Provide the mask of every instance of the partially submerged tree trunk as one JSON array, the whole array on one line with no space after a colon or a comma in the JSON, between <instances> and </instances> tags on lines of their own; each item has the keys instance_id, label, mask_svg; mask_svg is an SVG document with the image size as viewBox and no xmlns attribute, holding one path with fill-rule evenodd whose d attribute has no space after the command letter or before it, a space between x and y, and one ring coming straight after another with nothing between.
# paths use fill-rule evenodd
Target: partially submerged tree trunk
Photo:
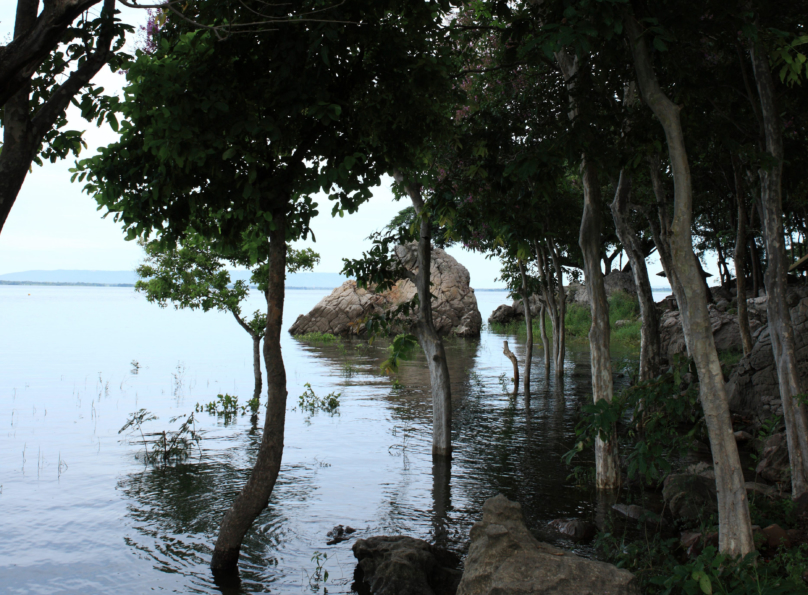
<instances>
[{"instance_id":1,"label":"partially submerged tree trunk","mask_svg":"<svg viewBox=\"0 0 808 595\"><path fill-rule=\"evenodd\" d=\"M737 159L733 154L732 161L737 209L737 230L734 257L734 262L736 278L736 284L738 320L744 356L751 352L753 345L748 315L746 278L746 254L747 250L746 213L742 177Z\"/></svg>"},{"instance_id":2,"label":"partially submerged tree trunk","mask_svg":"<svg viewBox=\"0 0 808 595\"><path fill-rule=\"evenodd\" d=\"M508 341L503 341L503 354L512 362L514 373L513 377L514 387L513 394L515 397L518 393L519 381L519 370L518 361L516 356L509 348Z\"/></svg>"},{"instance_id":3,"label":"partially submerged tree trunk","mask_svg":"<svg viewBox=\"0 0 808 595\"><path fill-rule=\"evenodd\" d=\"M540 245L538 241L534 241L534 248L538 263L539 277L543 300L542 307L549 311L552 323L552 359L556 378L563 377L565 350L565 326L564 321L566 302L566 295L563 286L563 278L560 263L554 244L550 240L546 240L546 248ZM541 337L547 354L546 332L543 328ZM550 264L551 258L556 269L558 278L555 279ZM540 324L544 325L544 312ZM545 355L546 366L548 361Z\"/></svg>"},{"instance_id":4,"label":"partially submerged tree trunk","mask_svg":"<svg viewBox=\"0 0 808 595\"><path fill-rule=\"evenodd\" d=\"M548 338L546 331L546 315L547 307L545 302L543 299L540 305L539 319L540 336L544 353L545 372L549 374L550 364L550 350Z\"/></svg>"},{"instance_id":5,"label":"partially submerged tree trunk","mask_svg":"<svg viewBox=\"0 0 808 595\"><path fill-rule=\"evenodd\" d=\"M526 329L525 362L524 381L523 380L525 398L529 399L530 395L530 374L532 362L533 340L532 318L530 308L530 297L528 287L527 276L523 262L520 259L518 263L522 284L522 300L524 308Z\"/></svg>"},{"instance_id":6,"label":"partially submerged tree trunk","mask_svg":"<svg viewBox=\"0 0 808 595\"><path fill-rule=\"evenodd\" d=\"M637 290L642 324L639 375L640 381L650 380L658 375L660 366L661 342L658 316L652 290L642 249L639 244L637 233L632 227L628 217L628 211L631 188L631 176L621 169L614 200L610 207L614 219L616 232L623 246L628 258Z\"/></svg>"},{"instance_id":7,"label":"partially submerged tree trunk","mask_svg":"<svg viewBox=\"0 0 808 595\"><path fill-rule=\"evenodd\" d=\"M432 307L430 288L431 258L431 231L428 217L421 217L417 255L418 271L410 277L416 287L420 303L415 328L415 333L419 343L425 354L429 368L433 407L433 435L432 454L439 456L451 456L451 440L452 408L449 372L443 343L433 324ZM422 216L424 204L419 185L408 183L405 187L417 215ZM400 183L404 181L404 176L399 172L395 172L394 177Z\"/></svg>"},{"instance_id":8,"label":"partially submerged tree trunk","mask_svg":"<svg viewBox=\"0 0 808 595\"><path fill-rule=\"evenodd\" d=\"M663 92L657 80L646 45L641 27L632 14L626 13L625 24L633 54L635 70L643 98L662 125L665 131L674 183L674 217L672 222L670 238L673 272L679 283L672 283L680 309L686 343L697 368L699 383L699 394L709 435L714 465L718 498L719 526L719 550L732 555L744 555L754 550L746 490L736 443L734 437L723 376L715 345L707 307L707 298L696 257L692 248L692 184L680 117L680 107L674 104Z\"/></svg>"},{"instance_id":9,"label":"partially submerged tree trunk","mask_svg":"<svg viewBox=\"0 0 808 595\"><path fill-rule=\"evenodd\" d=\"M285 292L286 251L286 215L281 212L274 215L275 229L270 234L270 251L268 293L268 307L263 352L267 371L268 399L263 434L253 470L245 485L225 515L221 525L211 561L211 568L215 574L226 575L236 573L240 550L243 539L257 517L267 506L279 473L283 452L286 403L287 398L286 375L281 348L281 333Z\"/></svg>"},{"instance_id":10,"label":"partially submerged tree trunk","mask_svg":"<svg viewBox=\"0 0 808 595\"><path fill-rule=\"evenodd\" d=\"M45 135L63 114L73 98L95 75L107 62L114 33L113 14L116 0L104 0L102 12L106 17L94 51L56 88L48 100L32 114L30 104L30 75L22 61L19 72L1 72L3 76L8 76L7 83L17 91L2 104L4 111L3 145L0 154L0 232L2 230ZM42 19L37 19L38 1L22 0L18 2L14 33L15 40L38 47L48 40L37 39L35 34L51 35L58 31L60 37L71 21L82 11L72 12L71 6L63 15L64 7L71 4L89 7L96 2L46 3ZM7 89L3 88L0 93L5 98ZM34 70L40 61L33 59ZM7 65L2 63L0 71L4 71ZM45 45L46 54L52 49ZM49 18L59 22L50 23Z\"/></svg>"},{"instance_id":11,"label":"partially submerged tree trunk","mask_svg":"<svg viewBox=\"0 0 808 595\"><path fill-rule=\"evenodd\" d=\"M765 277L766 281L768 325L771 337L772 349L777 368L779 386L785 422L791 470L792 494L795 498L808 490L808 417L805 406L793 398L802 392L800 375L797 364L794 333L789 309L786 302L786 290L788 265L785 253L781 186L784 153L780 120L775 101L775 92L767 53L759 44L752 49L752 62L762 109L767 153L772 159L773 165L760 168L762 220L768 261Z\"/></svg>"},{"instance_id":12,"label":"partially submerged tree trunk","mask_svg":"<svg viewBox=\"0 0 808 595\"><path fill-rule=\"evenodd\" d=\"M260 355L261 355L260 344L262 337L255 332L236 312L232 312L238 323L247 331L251 338L253 343L253 356L254 378L254 391L253 398L260 400L262 388L262 379Z\"/></svg>"}]
</instances>

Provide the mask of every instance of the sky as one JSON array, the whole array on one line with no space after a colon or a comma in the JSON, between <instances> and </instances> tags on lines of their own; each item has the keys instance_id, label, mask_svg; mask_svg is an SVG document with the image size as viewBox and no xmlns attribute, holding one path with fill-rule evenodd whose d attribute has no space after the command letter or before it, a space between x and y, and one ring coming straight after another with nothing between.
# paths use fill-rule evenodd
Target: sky
<instances>
[{"instance_id":1,"label":"sky","mask_svg":"<svg viewBox=\"0 0 808 595\"><path fill-rule=\"evenodd\" d=\"M74 158L70 157L54 164L47 163L42 167L34 165L25 182L0 236L0 274L31 270L75 269L80 270L134 270L142 257L142 249L134 242L125 241L119 225L108 219L104 219L93 198L82 192L82 184L70 182L70 168L74 166ZM295 248L310 247L321 254L321 260L314 272L336 273L342 270L342 258L356 258L371 246L366 236L386 225L398 211L408 205L394 200L389 179L373 191L373 198L354 214L335 219L331 217L331 205L325 196L319 197L320 213L311 224L318 242L299 242L294 244ZM468 251L455 245L447 251L471 272L471 286L479 289L502 287L502 283L495 281L499 274L499 263L480 254ZM68 129L84 130L88 148L82 152L81 159L93 155L99 147L114 142L117 136L106 124L100 128L79 118L76 108L71 106L68 112ZM0 3L0 41L7 43L13 29L15 1L5 0ZM120 92L125 80L123 75L112 73L105 67L93 80L110 92ZM145 11L124 8L124 20L136 26L145 22ZM652 256L648 262L653 286L666 286L666 280L652 276L661 270L658 260ZM705 262L705 270L716 273L714 261Z\"/></svg>"}]
</instances>

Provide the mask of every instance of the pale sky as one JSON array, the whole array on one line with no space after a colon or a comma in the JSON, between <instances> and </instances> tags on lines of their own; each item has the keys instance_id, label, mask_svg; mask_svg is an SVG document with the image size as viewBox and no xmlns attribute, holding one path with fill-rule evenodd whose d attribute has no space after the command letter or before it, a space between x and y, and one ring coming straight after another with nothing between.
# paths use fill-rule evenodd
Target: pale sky
<instances>
[{"instance_id":1,"label":"pale sky","mask_svg":"<svg viewBox=\"0 0 808 595\"><path fill-rule=\"evenodd\" d=\"M111 219L102 219L93 199L82 192L82 184L70 182L70 169L75 162L72 157L55 164L47 163L42 167L34 165L26 180L0 236L0 274L29 270L77 269L82 270L133 270L142 258L142 252L135 242L126 242L120 229ZM372 232L385 226L396 213L407 205L393 200L388 182L375 190L372 200L362 206L356 214L334 219L330 216L331 204L324 196L320 201L320 214L312 223L318 242L297 243L294 247L310 246L322 255L316 272L340 272L343 258L356 258L371 245L365 238ZM502 287L495 280L499 273L499 262L454 246L448 251L470 271L472 286L478 288ZM94 154L98 147L112 143L117 136L107 125L97 128L79 117L76 109L70 106L68 129L84 130L88 148L82 154L82 158ZM12 32L16 1L4 0L0 5L0 40L5 44ZM94 80L108 91L120 91L125 81L123 75L113 74L105 67ZM125 8L125 19L136 26L144 21L146 12ZM653 275L662 269L654 256L649 259L649 273ZM663 278L652 277L652 286L667 286ZM711 272L716 273L714 261L704 267Z\"/></svg>"}]
</instances>

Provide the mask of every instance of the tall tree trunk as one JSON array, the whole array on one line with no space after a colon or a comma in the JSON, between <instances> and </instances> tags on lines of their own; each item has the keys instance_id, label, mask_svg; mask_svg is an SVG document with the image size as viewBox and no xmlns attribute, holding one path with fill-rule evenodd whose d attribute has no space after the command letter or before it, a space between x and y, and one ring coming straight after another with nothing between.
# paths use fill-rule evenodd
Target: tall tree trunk
<instances>
[{"instance_id":1,"label":"tall tree trunk","mask_svg":"<svg viewBox=\"0 0 808 595\"><path fill-rule=\"evenodd\" d=\"M579 245L582 251L584 265L585 283L589 298L592 321L589 334L593 400L596 404L599 400L613 401L613 383L610 350L609 308L606 296L601 267L602 238L601 233L602 224L601 220L602 204L596 166L584 153L580 167L584 196L584 206L579 235ZM595 441L596 485L598 489L619 489L621 478L615 427L608 440L603 441L598 434ZM571 108L569 116L574 125L578 110L573 94L580 71L577 56L572 56L564 49L555 54L570 95L569 99Z\"/></svg>"},{"instance_id":2,"label":"tall tree trunk","mask_svg":"<svg viewBox=\"0 0 808 595\"><path fill-rule=\"evenodd\" d=\"M643 252L636 232L632 227L628 217L628 208L631 189L631 176L621 169L614 200L610 207L614 219L616 232L627 255L637 290L642 324L639 376L640 381L650 380L658 375L660 366L661 342L658 316Z\"/></svg>"},{"instance_id":3,"label":"tall tree trunk","mask_svg":"<svg viewBox=\"0 0 808 595\"><path fill-rule=\"evenodd\" d=\"M746 214L742 177L739 164L736 156L732 154L732 161L737 209L737 230L734 254L734 262L736 277L736 284L738 320L744 355L749 355L753 346L748 314L746 279L746 253L747 249Z\"/></svg>"},{"instance_id":4,"label":"tall tree trunk","mask_svg":"<svg viewBox=\"0 0 808 595\"><path fill-rule=\"evenodd\" d=\"M550 360L551 356L548 338L546 331L546 318L547 308L545 300L542 300L540 305L539 320L540 334L544 355L545 372L549 372L550 366Z\"/></svg>"},{"instance_id":5,"label":"tall tree trunk","mask_svg":"<svg viewBox=\"0 0 808 595\"><path fill-rule=\"evenodd\" d=\"M698 371L700 396L710 440L716 478L719 519L719 551L733 555L744 555L754 550L746 490L736 443L734 437L723 376L714 341L707 306L707 297L692 244L692 183L680 119L680 107L674 104L663 92L657 80L640 26L631 13L626 13L625 24L633 54L635 69L642 96L662 125L665 131L674 183L674 216L671 228L671 248L674 274L679 280L671 286L680 289L676 296L680 308L685 339Z\"/></svg>"},{"instance_id":6,"label":"tall tree trunk","mask_svg":"<svg viewBox=\"0 0 808 595\"><path fill-rule=\"evenodd\" d=\"M7 219L35 157L44 136L53 126L77 93L89 82L108 60L114 29L113 14L116 0L104 0L102 14L106 17L97 40L96 48L53 92L48 100L32 114L30 106L30 79L8 82L15 88L20 87L4 104L4 134L2 150L0 154L0 233ZM38 32L47 19L37 19L38 2L33 0L19 0L17 8L14 36L15 40L30 32L36 23ZM53 15L52 5L69 4L65 3L46 2L43 14ZM5 94L5 89L1 89L0 94Z\"/></svg>"},{"instance_id":7,"label":"tall tree trunk","mask_svg":"<svg viewBox=\"0 0 808 595\"><path fill-rule=\"evenodd\" d=\"M254 468L244 487L236 498L222 521L211 561L211 568L215 574L226 575L236 573L240 549L244 537L257 517L267 506L279 473L283 452L286 403L287 398L286 375L281 348L281 334L285 293L286 246L286 215L282 211L274 214L275 229L270 232L270 255L268 289L268 308L263 351L267 371L268 399L263 433Z\"/></svg>"},{"instance_id":8,"label":"tall tree trunk","mask_svg":"<svg viewBox=\"0 0 808 595\"><path fill-rule=\"evenodd\" d=\"M420 301L415 329L418 341L425 354L429 368L433 407L433 435L432 454L438 456L450 456L452 450L451 441L452 409L450 379L444 347L441 339L435 329L433 322L430 288L431 260L431 231L429 217L421 217L420 230L417 252L418 269L413 278ZM404 186L410 198L417 215L422 216L424 204L420 185L409 183ZM396 170L394 177L401 184L404 180L404 175Z\"/></svg>"},{"instance_id":9,"label":"tall tree trunk","mask_svg":"<svg viewBox=\"0 0 808 595\"><path fill-rule=\"evenodd\" d=\"M792 494L795 498L808 490L808 418L805 406L795 400L794 396L802 392L801 381L797 365L794 333L789 309L786 302L787 264L785 253L781 186L782 180L783 154L782 129L775 101L775 94L768 56L760 44L752 49L752 60L763 116L767 152L773 163L769 168L760 168L762 220L768 261L765 278L767 294L767 310L772 349L777 368L779 385L786 427L792 479Z\"/></svg>"},{"instance_id":10,"label":"tall tree trunk","mask_svg":"<svg viewBox=\"0 0 808 595\"><path fill-rule=\"evenodd\" d=\"M526 399L530 399L530 375L532 362L533 340L533 335L532 318L530 308L530 295L524 263L520 259L518 262L522 285L522 298L525 314L526 334L526 344L525 365L523 386Z\"/></svg>"},{"instance_id":11,"label":"tall tree trunk","mask_svg":"<svg viewBox=\"0 0 808 595\"><path fill-rule=\"evenodd\" d=\"M558 380L563 378L566 349L565 321L566 311L566 292L563 283L563 270L560 255L557 247L555 243L546 238L548 248L553 264L553 268L555 272L555 285L557 289L557 307L558 341L554 355L555 359L555 375Z\"/></svg>"},{"instance_id":12,"label":"tall tree trunk","mask_svg":"<svg viewBox=\"0 0 808 595\"><path fill-rule=\"evenodd\" d=\"M583 255L586 287L589 295L592 323L589 334L593 398L596 403L600 400L613 401L613 384L610 348L609 308L600 263L601 231L602 226L600 213L602 209L599 183L595 166L584 158L582 165L582 175L584 191L584 208L580 229L579 242ZM621 479L615 427L609 440L604 441L598 436L595 443L596 485L599 489L616 489L620 487Z\"/></svg>"},{"instance_id":13,"label":"tall tree trunk","mask_svg":"<svg viewBox=\"0 0 808 595\"><path fill-rule=\"evenodd\" d=\"M558 276L562 279L559 260L554 245L547 238L545 247L541 246L538 241L534 241L534 249L536 253L544 306L549 310L552 323L552 359L556 378L563 377L565 347L564 322L566 296L562 282L554 279L550 262L551 258L555 267L559 271ZM543 330L543 341L546 341L546 332ZM556 296L556 286L558 290L558 296Z\"/></svg>"}]
</instances>

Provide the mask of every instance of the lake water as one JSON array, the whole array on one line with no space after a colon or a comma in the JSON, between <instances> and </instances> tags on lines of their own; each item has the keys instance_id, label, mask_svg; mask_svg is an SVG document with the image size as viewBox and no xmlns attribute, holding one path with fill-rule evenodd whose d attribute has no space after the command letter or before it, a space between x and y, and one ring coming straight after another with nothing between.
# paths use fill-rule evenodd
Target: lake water
<instances>
[{"instance_id":1,"label":"lake water","mask_svg":"<svg viewBox=\"0 0 808 595\"><path fill-rule=\"evenodd\" d=\"M161 309L127 288L0 286L0 512L0 593L218 593L207 566L220 520L250 471L259 442L263 416L255 429L246 415L230 423L206 413L196 413L197 427L205 431L200 450L184 463L163 468L146 465L136 456L142 447L118 432L131 413L144 408L160 418L143 426L150 433L178 427L169 421L224 392L249 400L253 385L250 339L230 315ZM588 353L569 349L563 387L544 379L540 353L534 357L533 397L528 408L523 397L511 398L501 382L513 372L501 349L504 338L521 359L523 346L517 338L484 330L480 340L451 339L447 343L455 411L452 467L433 466L431 454L431 401L425 362L418 358L401 366L399 389L378 370L386 349L356 341L312 346L283 335L289 397L283 466L268 509L258 519L242 550L240 592L306 593L350 593L355 562L348 542L328 547L326 533L337 524L352 525L360 536L406 533L464 553L471 525L479 518L483 501L500 492L522 504L531 528L540 539L557 540L547 529L548 520L570 516L590 517L596 512L592 494L574 486L559 459L573 444L576 407L590 393ZM339 415L309 415L294 407L307 382L319 396L340 392ZM329 292L294 290L287 292L285 328ZM477 292L482 318L507 300L504 292ZM315 551L327 554L328 583L313 581ZM260 299L252 300L245 311L264 307Z\"/></svg>"}]
</instances>

